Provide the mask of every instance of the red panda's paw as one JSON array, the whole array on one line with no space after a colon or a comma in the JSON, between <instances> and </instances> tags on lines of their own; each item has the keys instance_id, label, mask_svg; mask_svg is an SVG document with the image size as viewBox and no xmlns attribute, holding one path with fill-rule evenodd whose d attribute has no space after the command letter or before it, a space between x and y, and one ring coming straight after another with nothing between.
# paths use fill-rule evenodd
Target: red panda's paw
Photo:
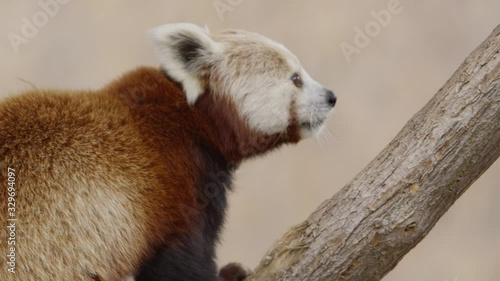
<instances>
[{"instance_id":1,"label":"red panda's paw","mask_svg":"<svg viewBox=\"0 0 500 281\"><path fill-rule=\"evenodd\" d=\"M243 281L245 280L247 276L249 276L251 272L243 267L241 264L237 263L230 263L220 269L219 274L221 281Z\"/></svg>"}]
</instances>

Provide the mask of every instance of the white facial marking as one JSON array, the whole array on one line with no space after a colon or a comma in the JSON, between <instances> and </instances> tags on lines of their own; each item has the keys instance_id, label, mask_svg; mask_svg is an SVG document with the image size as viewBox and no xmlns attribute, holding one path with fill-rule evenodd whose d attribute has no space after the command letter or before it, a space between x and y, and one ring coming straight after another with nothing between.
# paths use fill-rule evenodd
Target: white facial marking
<instances>
[{"instance_id":1,"label":"white facial marking","mask_svg":"<svg viewBox=\"0 0 500 281\"><path fill-rule=\"evenodd\" d=\"M307 72L303 70L301 72L304 85L302 93L297 96L296 103L296 110L299 123L301 126L301 136L304 138L309 137L321 131L322 128L328 115L331 111L332 107L328 102L327 90L320 84L311 78Z\"/></svg>"},{"instance_id":2,"label":"white facial marking","mask_svg":"<svg viewBox=\"0 0 500 281\"><path fill-rule=\"evenodd\" d=\"M237 104L239 111L248 122L251 128L266 134L284 133L291 122L291 114L295 114L296 121L300 124L300 133L303 138L308 137L319 131L332 107L328 103L326 91L323 86L311 78L307 72L303 70L298 59L287 49L282 45L260 35L241 31L235 31L223 36L221 42L227 50L223 62L219 63L216 71L224 80L223 86L226 93L230 95ZM295 72L302 78L302 85L298 86L291 80Z\"/></svg>"}]
</instances>

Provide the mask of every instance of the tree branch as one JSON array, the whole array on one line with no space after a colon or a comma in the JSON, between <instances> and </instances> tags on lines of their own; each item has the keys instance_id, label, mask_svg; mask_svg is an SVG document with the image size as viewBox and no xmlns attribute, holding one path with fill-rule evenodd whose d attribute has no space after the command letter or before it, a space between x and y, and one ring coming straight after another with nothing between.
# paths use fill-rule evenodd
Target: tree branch
<instances>
[{"instance_id":1,"label":"tree branch","mask_svg":"<svg viewBox=\"0 0 500 281\"><path fill-rule=\"evenodd\" d=\"M331 199L326 201L304 222L294 227L273 245L248 281L299 280L327 280L358 281L381 280L418 243L425 237L439 219L479 176L491 166L500 155L500 106L499 73L500 25L488 38L470 55L438 93L404 127L390 144L362 171L346 186Z\"/></svg>"}]
</instances>

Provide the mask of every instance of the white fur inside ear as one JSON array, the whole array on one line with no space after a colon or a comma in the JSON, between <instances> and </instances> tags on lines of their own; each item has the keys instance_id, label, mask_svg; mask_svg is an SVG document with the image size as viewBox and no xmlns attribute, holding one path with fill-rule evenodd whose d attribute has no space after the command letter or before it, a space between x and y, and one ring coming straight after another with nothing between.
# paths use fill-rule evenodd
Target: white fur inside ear
<instances>
[{"instance_id":1,"label":"white fur inside ear","mask_svg":"<svg viewBox=\"0 0 500 281\"><path fill-rule=\"evenodd\" d=\"M150 36L152 40L161 64L163 68L171 78L182 84L189 104L194 104L203 91L201 84L203 72L218 56L222 51L221 45L213 40L207 30L193 24L185 23L163 25L155 28L150 31Z\"/></svg>"}]
</instances>

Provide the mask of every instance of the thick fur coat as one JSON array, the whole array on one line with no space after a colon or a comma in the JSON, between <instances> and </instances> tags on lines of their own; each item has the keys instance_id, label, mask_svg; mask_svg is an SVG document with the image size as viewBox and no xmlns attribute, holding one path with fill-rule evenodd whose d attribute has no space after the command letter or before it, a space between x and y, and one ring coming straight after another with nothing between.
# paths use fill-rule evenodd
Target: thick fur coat
<instances>
[{"instance_id":1,"label":"thick fur coat","mask_svg":"<svg viewBox=\"0 0 500 281\"><path fill-rule=\"evenodd\" d=\"M214 259L215 249L225 214L227 192L231 189L232 173L243 160L260 155L287 143L295 143L309 134L318 131L335 103L333 93L323 88L303 71L295 57L280 45L256 34L232 31L211 37L205 30L189 24L166 25L152 31L152 35L162 68L143 67L132 71L98 91L36 90L0 101L0 200L1 226L8 225L8 198L12 197L4 187L9 181L9 169L15 170L15 274L0 269L0 280L41 281L65 280L84 281L96 280L117 281L134 276L136 280L242 280L245 274L235 265L219 277ZM11 234L2 227L0 253L5 258L11 247L5 243Z\"/></svg>"}]
</instances>

